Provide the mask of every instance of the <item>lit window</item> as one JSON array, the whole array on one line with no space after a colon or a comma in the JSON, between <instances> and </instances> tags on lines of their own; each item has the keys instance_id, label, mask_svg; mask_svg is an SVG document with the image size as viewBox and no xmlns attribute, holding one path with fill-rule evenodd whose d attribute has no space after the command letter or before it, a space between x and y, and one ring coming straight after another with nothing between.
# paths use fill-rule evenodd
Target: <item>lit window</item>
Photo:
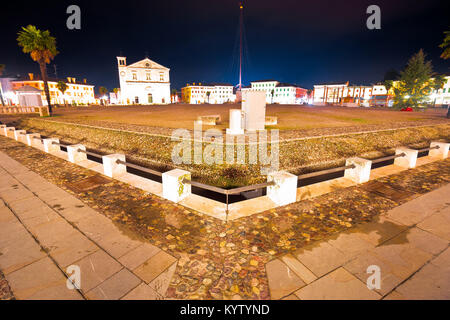
<instances>
[{"instance_id":1,"label":"lit window","mask_svg":"<svg viewBox=\"0 0 450 320\"><path fill-rule=\"evenodd\" d=\"M151 79L151 74L149 73L147 73L146 76L147 81L150 81Z\"/></svg>"},{"instance_id":2,"label":"lit window","mask_svg":"<svg viewBox=\"0 0 450 320\"><path fill-rule=\"evenodd\" d=\"M132 77L133 80L137 80L137 75L138 74L134 73L133 72Z\"/></svg>"}]
</instances>

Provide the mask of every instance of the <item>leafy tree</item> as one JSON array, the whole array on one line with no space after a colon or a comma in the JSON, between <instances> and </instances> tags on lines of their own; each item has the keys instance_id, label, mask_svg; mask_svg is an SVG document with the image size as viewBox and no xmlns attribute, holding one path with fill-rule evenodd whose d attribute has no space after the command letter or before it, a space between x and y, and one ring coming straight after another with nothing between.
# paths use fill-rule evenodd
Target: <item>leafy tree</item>
<instances>
[{"instance_id":1,"label":"leafy tree","mask_svg":"<svg viewBox=\"0 0 450 320\"><path fill-rule=\"evenodd\" d=\"M393 86L394 85L393 80L385 80L383 83L388 93L389 93L390 90Z\"/></svg>"},{"instance_id":2,"label":"leafy tree","mask_svg":"<svg viewBox=\"0 0 450 320\"><path fill-rule=\"evenodd\" d=\"M44 31L37 29L34 25L29 25L26 27L22 27L22 31L19 32L17 40L19 45L24 53L29 53L32 59L39 64L41 74L44 84L44 88L50 115L52 114L52 109L49 91L46 65L50 63L59 52L56 50L56 39L50 35L48 30Z\"/></svg>"},{"instance_id":3,"label":"leafy tree","mask_svg":"<svg viewBox=\"0 0 450 320\"><path fill-rule=\"evenodd\" d=\"M443 88L446 83L447 80L444 75L436 75L433 80L432 83L432 89L436 91L437 94L439 90ZM433 102L433 106L435 106L436 100L436 96Z\"/></svg>"},{"instance_id":4,"label":"leafy tree","mask_svg":"<svg viewBox=\"0 0 450 320\"><path fill-rule=\"evenodd\" d=\"M432 89L432 83L431 78L433 74L431 61L425 61L426 56L422 49L420 51L412 56L408 62L406 68L400 72L400 76L398 84L394 89L395 96L394 99L394 106L399 108L407 106L409 107L416 108L425 102Z\"/></svg>"},{"instance_id":5,"label":"leafy tree","mask_svg":"<svg viewBox=\"0 0 450 320\"><path fill-rule=\"evenodd\" d=\"M66 102L64 94L65 92L68 88L67 84L63 81L58 81L57 85L56 85L58 90L63 94L64 104L66 107Z\"/></svg>"},{"instance_id":6,"label":"leafy tree","mask_svg":"<svg viewBox=\"0 0 450 320\"><path fill-rule=\"evenodd\" d=\"M444 32L445 36L443 43L439 46L444 49L443 53L441 54L441 58L445 59L449 59L450 57L450 30Z\"/></svg>"}]
</instances>

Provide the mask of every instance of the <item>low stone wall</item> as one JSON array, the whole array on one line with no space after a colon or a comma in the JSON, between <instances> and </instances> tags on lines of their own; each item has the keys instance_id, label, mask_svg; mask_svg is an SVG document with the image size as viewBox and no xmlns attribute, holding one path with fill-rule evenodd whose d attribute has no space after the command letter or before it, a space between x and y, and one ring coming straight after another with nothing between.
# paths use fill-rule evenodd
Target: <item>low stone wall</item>
<instances>
[{"instance_id":1,"label":"low stone wall","mask_svg":"<svg viewBox=\"0 0 450 320\"><path fill-rule=\"evenodd\" d=\"M47 106L31 107L27 107L16 106L12 107L0 107L0 114L30 114L39 113L41 117L48 116L49 116L49 110Z\"/></svg>"},{"instance_id":2,"label":"low stone wall","mask_svg":"<svg viewBox=\"0 0 450 320\"><path fill-rule=\"evenodd\" d=\"M61 151L61 145L58 138L49 138L41 139L39 133L28 133L24 130L17 130L13 127L9 127L0 124L0 134L59 157L76 164L96 171L107 176L130 184L136 187L150 192L171 201L223 220L234 219L293 203L299 200L299 194L302 189L297 187L299 177L288 172L284 171L273 172L268 175L267 180L270 184L267 188L267 195L229 205L224 204L204 197L192 194L191 189L191 172L177 169L162 173L162 184L127 172L126 154L112 154L103 156L101 165L87 159L86 146L79 144L66 146L67 152ZM336 168L343 171L347 186L365 183L370 180L373 161L357 157L347 159L345 168ZM404 170L416 167L419 150L415 150L405 147L397 147L394 162L395 166ZM450 143L438 142L431 142L429 154L433 161L448 158Z\"/></svg>"}]
</instances>

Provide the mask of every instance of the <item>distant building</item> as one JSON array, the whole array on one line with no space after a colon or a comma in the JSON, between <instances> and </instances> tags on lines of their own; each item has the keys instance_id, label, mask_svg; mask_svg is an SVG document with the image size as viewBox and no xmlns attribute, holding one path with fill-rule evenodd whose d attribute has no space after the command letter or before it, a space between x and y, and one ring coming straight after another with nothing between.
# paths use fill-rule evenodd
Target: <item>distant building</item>
<instances>
[{"instance_id":1,"label":"distant building","mask_svg":"<svg viewBox=\"0 0 450 320\"><path fill-rule=\"evenodd\" d=\"M332 83L328 84L314 85L313 104L318 105L337 104L345 106L359 106L363 105L368 106L370 100L372 96L372 86L353 85L349 86L349 81L344 83Z\"/></svg>"},{"instance_id":2,"label":"distant building","mask_svg":"<svg viewBox=\"0 0 450 320\"><path fill-rule=\"evenodd\" d=\"M369 102L370 107L371 106L379 106L388 107L392 106L392 99L393 95L387 91L385 86L382 84L374 84L372 88L372 96Z\"/></svg>"},{"instance_id":3,"label":"distant building","mask_svg":"<svg viewBox=\"0 0 450 320\"><path fill-rule=\"evenodd\" d=\"M438 106L443 105L450 105L450 76L446 76L446 83L445 83L443 88L438 90L438 91L435 90L431 93L430 98L430 102L433 103Z\"/></svg>"},{"instance_id":4,"label":"distant building","mask_svg":"<svg viewBox=\"0 0 450 320\"><path fill-rule=\"evenodd\" d=\"M206 103L217 104L221 104L235 101L235 96L233 93L233 85L229 84L213 84L191 83L193 84L188 84L184 87L181 90L182 101L186 103L193 104L201 104Z\"/></svg>"},{"instance_id":5,"label":"distant building","mask_svg":"<svg viewBox=\"0 0 450 320\"><path fill-rule=\"evenodd\" d=\"M253 90L260 91L264 91L266 94L266 103L291 104L298 104L307 103L307 89L301 88L297 86L292 84L282 83L276 80L259 80L257 81L252 81L250 87L241 89L242 91Z\"/></svg>"},{"instance_id":6,"label":"distant building","mask_svg":"<svg viewBox=\"0 0 450 320\"><path fill-rule=\"evenodd\" d=\"M34 87L27 85L24 86L16 90L17 97L19 106L28 107L42 106L43 105L42 100L42 90L40 90Z\"/></svg>"},{"instance_id":7,"label":"distant building","mask_svg":"<svg viewBox=\"0 0 450 320\"><path fill-rule=\"evenodd\" d=\"M86 78L81 82L76 81L76 78L68 77L65 79L58 79L48 78L48 84L51 104L55 104L84 105L95 104L94 91L94 86L87 83ZM44 90L44 82L36 77L30 72L28 79L22 79L11 81L12 89L15 92L26 86L31 86L41 91L42 100L44 105L47 105L47 101ZM66 82L67 90L63 93L58 89L57 84L60 81Z\"/></svg>"},{"instance_id":8,"label":"distant building","mask_svg":"<svg viewBox=\"0 0 450 320\"><path fill-rule=\"evenodd\" d=\"M170 80L169 73L170 69L163 66L147 58L127 66L126 57L117 57L121 96L121 104L167 104L171 102L170 89Z\"/></svg>"},{"instance_id":9,"label":"distant building","mask_svg":"<svg viewBox=\"0 0 450 320\"><path fill-rule=\"evenodd\" d=\"M0 76L0 104L8 106L11 106L17 103L17 98L15 94L12 89L12 81L17 80L17 77L7 76Z\"/></svg>"}]
</instances>

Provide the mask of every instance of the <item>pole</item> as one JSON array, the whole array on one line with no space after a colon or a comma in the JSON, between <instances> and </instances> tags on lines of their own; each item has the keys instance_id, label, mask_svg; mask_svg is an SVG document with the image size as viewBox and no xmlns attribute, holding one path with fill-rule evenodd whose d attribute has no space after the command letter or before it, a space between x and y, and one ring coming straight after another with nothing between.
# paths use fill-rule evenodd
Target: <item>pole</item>
<instances>
[{"instance_id":1,"label":"pole","mask_svg":"<svg viewBox=\"0 0 450 320\"><path fill-rule=\"evenodd\" d=\"M240 6L240 57L239 76L239 91L241 91L242 87L242 68L243 48L243 4L241 0L239 4Z\"/></svg>"}]
</instances>

